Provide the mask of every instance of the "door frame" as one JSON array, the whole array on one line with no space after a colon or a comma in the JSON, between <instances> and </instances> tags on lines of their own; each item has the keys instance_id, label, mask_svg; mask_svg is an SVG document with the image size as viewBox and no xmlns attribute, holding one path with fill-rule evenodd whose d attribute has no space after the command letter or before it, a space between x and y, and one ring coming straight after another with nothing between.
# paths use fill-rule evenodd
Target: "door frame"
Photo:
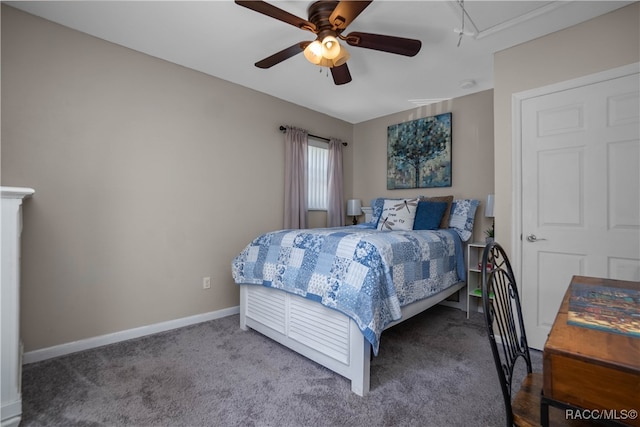
<instances>
[{"instance_id":1,"label":"door frame","mask_svg":"<svg viewBox=\"0 0 640 427\"><path fill-rule=\"evenodd\" d=\"M511 245L512 251L511 258L515 261L513 267L515 278L522 296L524 283L521 272L523 247L522 230L523 226L522 213L522 104L529 99L562 91L590 85L617 78L640 73L640 62L634 63L581 77L541 87L512 94L512 190L511 198L512 202L511 221Z\"/></svg>"}]
</instances>

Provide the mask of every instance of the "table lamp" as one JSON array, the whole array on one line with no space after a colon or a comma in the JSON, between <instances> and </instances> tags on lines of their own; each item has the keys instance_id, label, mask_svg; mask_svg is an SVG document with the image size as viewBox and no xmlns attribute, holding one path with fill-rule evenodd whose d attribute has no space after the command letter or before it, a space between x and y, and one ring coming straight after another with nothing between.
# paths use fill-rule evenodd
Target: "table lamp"
<instances>
[{"instance_id":1,"label":"table lamp","mask_svg":"<svg viewBox=\"0 0 640 427\"><path fill-rule=\"evenodd\" d=\"M349 216L353 216L353 225L356 225L358 222L357 217L361 215L362 213L361 204L361 200L357 199L349 199L347 202L347 215Z\"/></svg>"}]
</instances>

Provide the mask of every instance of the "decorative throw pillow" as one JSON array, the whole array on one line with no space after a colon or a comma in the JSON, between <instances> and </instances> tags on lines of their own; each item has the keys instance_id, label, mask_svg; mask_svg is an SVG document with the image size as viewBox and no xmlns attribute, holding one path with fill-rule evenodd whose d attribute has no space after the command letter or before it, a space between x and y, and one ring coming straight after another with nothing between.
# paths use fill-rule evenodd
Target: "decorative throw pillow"
<instances>
[{"instance_id":1,"label":"decorative throw pillow","mask_svg":"<svg viewBox=\"0 0 640 427\"><path fill-rule=\"evenodd\" d=\"M459 235L462 240L466 242L472 235L476 210L479 204L479 201L474 199L463 199L454 201L451 208L451 216L449 220L449 227L455 230Z\"/></svg>"},{"instance_id":2,"label":"decorative throw pillow","mask_svg":"<svg viewBox=\"0 0 640 427\"><path fill-rule=\"evenodd\" d=\"M397 200L389 199L385 199L381 216L378 222L377 230L412 230L415 218L415 214L417 209L418 199L414 198L412 199L403 199Z\"/></svg>"},{"instance_id":3,"label":"decorative throw pillow","mask_svg":"<svg viewBox=\"0 0 640 427\"><path fill-rule=\"evenodd\" d=\"M449 222L451 211L451 209L454 197L452 194L447 196L441 196L431 197L421 196L420 199L421 201L442 202L446 202L447 206L445 210L439 226L440 229L445 229L449 228Z\"/></svg>"},{"instance_id":4,"label":"decorative throw pillow","mask_svg":"<svg viewBox=\"0 0 640 427\"><path fill-rule=\"evenodd\" d=\"M418 201L418 204L413 227L414 230L435 230L439 228L443 216L448 204L445 202Z\"/></svg>"},{"instance_id":5,"label":"decorative throw pillow","mask_svg":"<svg viewBox=\"0 0 640 427\"><path fill-rule=\"evenodd\" d=\"M368 224L373 226L373 228L377 228L378 221L382 213L385 198L375 198L370 201L370 206L372 209L372 216L371 220Z\"/></svg>"}]
</instances>

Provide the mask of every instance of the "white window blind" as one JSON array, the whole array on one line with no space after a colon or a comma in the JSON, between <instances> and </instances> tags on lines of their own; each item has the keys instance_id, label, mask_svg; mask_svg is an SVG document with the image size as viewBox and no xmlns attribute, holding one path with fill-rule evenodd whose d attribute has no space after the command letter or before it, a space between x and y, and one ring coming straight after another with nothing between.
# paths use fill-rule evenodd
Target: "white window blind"
<instances>
[{"instance_id":1,"label":"white window blind","mask_svg":"<svg viewBox=\"0 0 640 427\"><path fill-rule=\"evenodd\" d=\"M308 210L327 210L328 162L328 143L311 137L310 136L308 148Z\"/></svg>"}]
</instances>

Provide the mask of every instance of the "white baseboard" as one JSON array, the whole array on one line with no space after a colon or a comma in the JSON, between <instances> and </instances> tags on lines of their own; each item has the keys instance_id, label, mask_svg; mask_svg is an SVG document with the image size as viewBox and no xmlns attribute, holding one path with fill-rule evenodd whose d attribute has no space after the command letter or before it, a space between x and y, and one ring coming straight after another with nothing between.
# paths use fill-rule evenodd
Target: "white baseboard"
<instances>
[{"instance_id":1,"label":"white baseboard","mask_svg":"<svg viewBox=\"0 0 640 427\"><path fill-rule=\"evenodd\" d=\"M178 319L163 322L113 333L94 337L72 342L32 351L27 352L23 354L23 364L33 363L73 353L145 336L167 331L220 318L232 315L239 314L239 306L235 306L217 311L195 315Z\"/></svg>"}]
</instances>

